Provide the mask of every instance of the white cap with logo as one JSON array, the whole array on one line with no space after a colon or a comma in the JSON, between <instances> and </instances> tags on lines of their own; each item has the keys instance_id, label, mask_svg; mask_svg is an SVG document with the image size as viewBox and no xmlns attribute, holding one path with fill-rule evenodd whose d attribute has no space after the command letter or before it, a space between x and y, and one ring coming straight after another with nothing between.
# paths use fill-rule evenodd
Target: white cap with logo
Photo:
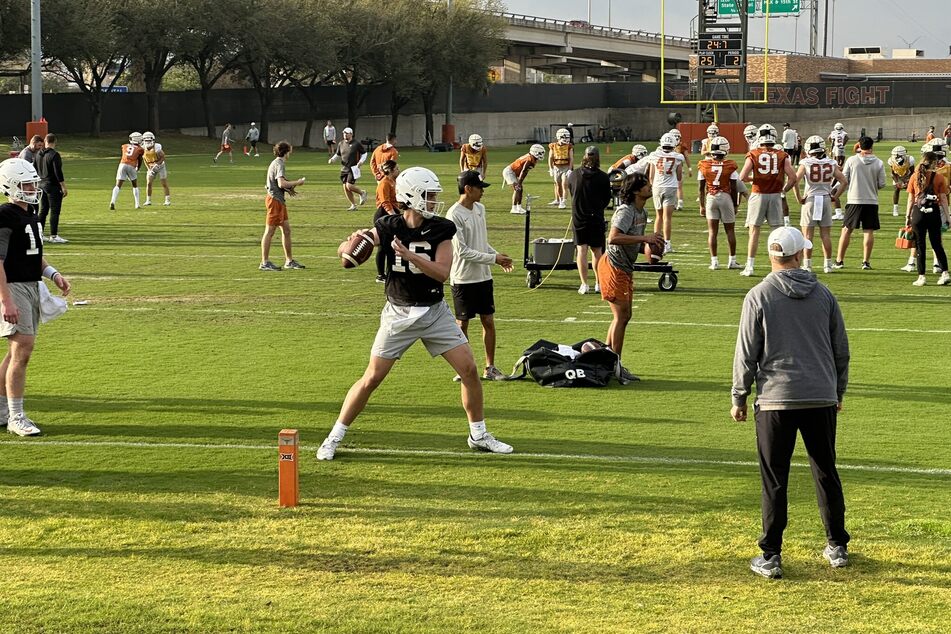
<instances>
[{"instance_id":1,"label":"white cap with logo","mask_svg":"<svg viewBox=\"0 0 951 634\"><path fill-rule=\"evenodd\" d=\"M770 233L767 242L769 249L769 255L776 257L784 257L793 255L805 249L812 249L813 245L811 241L807 240L800 231L800 230L794 227L780 227ZM780 249L775 249L773 245L778 245Z\"/></svg>"},{"instance_id":2,"label":"white cap with logo","mask_svg":"<svg viewBox=\"0 0 951 634\"><path fill-rule=\"evenodd\" d=\"M353 129L349 127L345 127L343 131L343 134L353 134Z\"/></svg>"}]
</instances>

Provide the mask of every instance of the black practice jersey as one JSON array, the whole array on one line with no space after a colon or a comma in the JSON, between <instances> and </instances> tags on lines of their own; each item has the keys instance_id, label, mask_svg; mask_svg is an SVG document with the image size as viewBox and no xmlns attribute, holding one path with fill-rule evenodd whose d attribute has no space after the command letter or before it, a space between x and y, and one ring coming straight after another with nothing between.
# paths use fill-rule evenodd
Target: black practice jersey
<instances>
[{"instance_id":1,"label":"black practice jersey","mask_svg":"<svg viewBox=\"0 0 951 634\"><path fill-rule=\"evenodd\" d=\"M434 261L437 248L441 242L451 240L456 231L456 225L451 221L440 217L426 218L418 228L409 228L401 214L382 216L375 224L386 261L386 297L392 304L403 306L428 306L442 301L444 296L443 283L428 276L412 264L397 256L391 245L394 236L398 238L407 249Z\"/></svg>"},{"instance_id":2,"label":"black practice jersey","mask_svg":"<svg viewBox=\"0 0 951 634\"><path fill-rule=\"evenodd\" d=\"M3 258L3 265L8 282L23 282L40 281L42 272L42 231L36 214L29 209L25 210L14 203L0 204L0 230L9 230L9 242L6 254Z\"/></svg>"}]
</instances>

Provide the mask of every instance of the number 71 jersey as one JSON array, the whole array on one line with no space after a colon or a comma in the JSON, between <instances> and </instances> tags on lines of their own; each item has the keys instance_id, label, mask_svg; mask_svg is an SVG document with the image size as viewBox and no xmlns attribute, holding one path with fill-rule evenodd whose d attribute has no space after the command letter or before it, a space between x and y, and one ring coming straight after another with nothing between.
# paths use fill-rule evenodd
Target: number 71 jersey
<instances>
[{"instance_id":1,"label":"number 71 jersey","mask_svg":"<svg viewBox=\"0 0 951 634\"><path fill-rule=\"evenodd\" d=\"M746 157L751 160L753 166L752 193L763 194L781 193L785 184L785 165L788 155L783 151L770 146L761 146L751 150Z\"/></svg>"},{"instance_id":2,"label":"number 71 jersey","mask_svg":"<svg viewBox=\"0 0 951 634\"><path fill-rule=\"evenodd\" d=\"M837 162L832 158L827 157L823 158L809 157L800 161L800 166L804 168L804 180L806 184L804 194L806 198L818 195L827 196L831 195L832 187L835 181L834 174L837 167Z\"/></svg>"}]
</instances>

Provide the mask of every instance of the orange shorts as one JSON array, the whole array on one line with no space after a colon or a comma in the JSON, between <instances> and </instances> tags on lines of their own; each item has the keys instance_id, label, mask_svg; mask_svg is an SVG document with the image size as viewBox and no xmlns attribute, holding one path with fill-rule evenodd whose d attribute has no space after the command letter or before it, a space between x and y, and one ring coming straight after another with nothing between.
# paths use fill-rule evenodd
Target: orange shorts
<instances>
[{"instance_id":1,"label":"orange shorts","mask_svg":"<svg viewBox=\"0 0 951 634\"><path fill-rule=\"evenodd\" d=\"M266 219L266 225L277 226L281 225L288 220L288 216L286 204L268 195L266 197L265 204L267 212Z\"/></svg>"},{"instance_id":2,"label":"orange shorts","mask_svg":"<svg viewBox=\"0 0 951 634\"><path fill-rule=\"evenodd\" d=\"M628 303L632 301L633 291L633 279L631 275L611 265L609 258L606 253L599 261L597 269L598 282L600 286L602 299L614 303Z\"/></svg>"},{"instance_id":3,"label":"orange shorts","mask_svg":"<svg viewBox=\"0 0 951 634\"><path fill-rule=\"evenodd\" d=\"M223 152L231 152L232 149L230 144L222 144L220 147L220 151Z\"/></svg>"}]
</instances>

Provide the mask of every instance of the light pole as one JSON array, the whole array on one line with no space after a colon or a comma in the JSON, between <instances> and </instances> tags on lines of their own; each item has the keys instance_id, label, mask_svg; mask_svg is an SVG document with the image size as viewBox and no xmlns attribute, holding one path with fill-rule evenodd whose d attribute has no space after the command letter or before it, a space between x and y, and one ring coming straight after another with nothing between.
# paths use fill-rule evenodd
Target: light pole
<instances>
[{"instance_id":1,"label":"light pole","mask_svg":"<svg viewBox=\"0 0 951 634\"><path fill-rule=\"evenodd\" d=\"M41 69L42 58L41 47L41 27L40 0L32 0L31 7L31 90L32 120L39 121L43 115L43 104L42 97L43 91Z\"/></svg>"},{"instance_id":2,"label":"light pole","mask_svg":"<svg viewBox=\"0 0 951 634\"><path fill-rule=\"evenodd\" d=\"M448 131L448 127L451 125L453 96L453 86L452 75L450 74L448 81L447 92L447 96L444 131ZM452 12L452 0L447 0L447 16ZM442 142L446 142L445 137Z\"/></svg>"}]
</instances>

